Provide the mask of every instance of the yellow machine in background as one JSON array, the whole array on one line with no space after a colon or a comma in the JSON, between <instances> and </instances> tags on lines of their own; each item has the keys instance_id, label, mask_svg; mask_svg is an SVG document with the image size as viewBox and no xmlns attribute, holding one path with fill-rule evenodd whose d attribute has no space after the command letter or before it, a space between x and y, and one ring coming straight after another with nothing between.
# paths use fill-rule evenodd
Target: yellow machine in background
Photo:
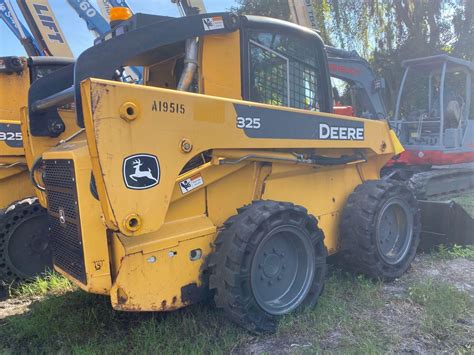
<instances>
[{"instance_id":1,"label":"yellow machine in background","mask_svg":"<svg viewBox=\"0 0 474 355\"><path fill-rule=\"evenodd\" d=\"M0 160L1 158L0 180L8 194L4 192L0 194L0 206L3 208L13 201L22 199L27 195L33 195L33 190L29 181L28 173L24 156L23 145L20 124L20 107L27 105L27 98L30 81L26 60L24 58L12 57L5 58L0 58L0 135Z\"/></svg>"},{"instance_id":2,"label":"yellow machine in background","mask_svg":"<svg viewBox=\"0 0 474 355\"><path fill-rule=\"evenodd\" d=\"M109 295L114 308L129 311L167 311L187 306L213 294L217 306L224 309L232 320L255 332L272 330L279 315L315 305L324 285L327 255L340 251L350 266L375 278L392 279L406 271L414 257L419 240L419 210L413 194L400 183L379 180L379 170L392 156L403 150L387 122L332 115L332 98L324 43L314 31L289 23L267 18L218 13L172 19L138 13L120 24L79 57L75 65L37 81L30 89L28 110L23 117L28 150L39 152L34 141L51 138L51 126L64 124L71 133L70 139L42 152L42 162L32 165L35 182L47 202L55 268L88 292ZM119 82L123 66L144 66L144 86ZM57 109L74 102L77 124L66 122Z\"/></svg>"},{"instance_id":3,"label":"yellow machine in background","mask_svg":"<svg viewBox=\"0 0 474 355\"><path fill-rule=\"evenodd\" d=\"M31 82L67 64L71 64L72 60L61 58L33 57L27 58L11 56L13 57L0 57L0 207L0 282L8 283L29 278L38 275L46 269L52 267L51 255L48 239L47 213L38 202L32 187L29 175L20 125L20 108L27 104L28 91Z\"/></svg>"}]
</instances>

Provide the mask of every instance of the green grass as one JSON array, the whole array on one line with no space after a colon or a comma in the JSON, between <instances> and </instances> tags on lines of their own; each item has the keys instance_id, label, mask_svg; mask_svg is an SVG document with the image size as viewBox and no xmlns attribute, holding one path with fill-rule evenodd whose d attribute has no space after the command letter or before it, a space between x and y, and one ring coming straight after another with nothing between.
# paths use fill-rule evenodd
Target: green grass
<instances>
[{"instance_id":1,"label":"green grass","mask_svg":"<svg viewBox=\"0 0 474 355\"><path fill-rule=\"evenodd\" d=\"M300 337L311 341L313 345L311 351L325 351L325 343L321 348L320 339L337 336L337 352L360 354L360 353L376 353L384 349L384 339L380 334L378 324L370 316L384 305L380 295L382 285L369 280L362 276L355 276L337 271L332 274L327 280L324 292L315 309L301 314L289 315L281 321L277 336L290 337Z\"/></svg>"},{"instance_id":2,"label":"green grass","mask_svg":"<svg viewBox=\"0 0 474 355\"><path fill-rule=\"evenodd\" d=\"M452 198L453 200L459 204L474 218L474 193L466 193L461 196L459 196Z\"/></svg>"},{"instance_id":3,"label":"green grass","mask_svg":"<svg viewBox=\"0 0 474 355\"><path fill-rule=\"evenodd\" d=\"M133 354L149 353L176 354L210 353L214 354L227 353L233 349L252 340L289 338L293 339L304 338L312 343L311 351L322 350L318 340L335 329L341 334L339 350L354 353L376 352L383 347L383 339L378 334L377 324L369 319L370 312L381 306L382 302L374 302L380 290L380 285L361 277L356 277L337 271L328 279L325 290L317 307L313 310L284 318L280 324L276 335L255 337L227 320L223 314L208 304L200 304L167 314L151 313L125 313L112 310L107 297L87 294L77 289L62 277L55 274L16 289L14 293L21 297L46 296L31 306L31 310L25 314L9 317L0 324L0 351L31 352L68 352L80 354L128 353Z\"/></svg>"},{"instance_id":4,"label":"green grass","mask_svg":"<svg viewBox=\"0 0 474 355\"><path fill-rule=\"evenodd\" d=\"M222 313L209 304L200 304L170 313L133 313L117 312L112 309L107 297L88 294L78 289L61 276L54 274L19 287L12 291L13 295L20 298L36 299L27 312L0 320L0 353L59 353L86 354L137 354L148 353L173 354L227 354L234 349L248 349L249 344L265 342L271 344L267 353L273 353L272 349L284 352L291 350L298 353L311 353L329 352L353 354L375 354L393 351L398 343L377 316L385 309L387 301L383 284L337 270L333 270L328 277L324 291L315 309L284 317L274 335L254 336L228 321ZM444 283L429 281L421 283L412 283L404 301L418 305L422 310L423 332L442 341L450 337L456 338L459 329L457 321L473 309L472 301L467 295ZM293 342L305 346L288 348ZM464 337L458 343L465 344Z\"/></svg>"},{"instance_id":5,"label":"green grass","mask_svg":"<svg viewBox=\"0 0 474 355\"><path fill-rule=\"evenodd\" d=\"M69 280L54 272L52 272L43 277L36 277L33 282L23 283L10 289L10 296L22 298L23 297L39 297L47 295L63 294L64 292L75 290L76 288Z\"/></svg>"},{"instance_id":6,"label":"green grass","mask_svg":"<svg viewBox=\"0 0 474 355\"><path fill-rule=\"evenodd\" d=\"M441 340L446 340L456 335L459 329L459 320L474 310L474 301L467 293L460 291L453 286L442 282L430 279L422 282L417 283L409 288L409 296L411 300L423 307L423 326L426 331Z\"/></svg>"},{"instance_id":7,"label":"green grass","mask_svg":"<svg viewBox=\"0 0 474 355\"><path fill-rule=\"evenodd\" d=\"M78 290L50 296L32 305L30 312L23 315L10 317L1 326L0 343L8 349L27 353L40 351L47 353L60 352L84 354L97 353L129 353L133 354L158 352L163 354L180 353L216 352L220 349L229 349L235 343L242 332L239 328L229 323L218 313L203 305L188 308L171 314L128 313L112 311L107 297L91 295Z\"/></svg>"},{"instance_id":8,"label":"green grass","mask_svg":"<svg viewBox=\"0 0 474 355\"><path fill-rule=\"evenodd\" d=\"M447 260L459 258L464 258L470 260L474 260L474 245L462 246L456 245L452 246L438 245L435 249L431 254L433 257L442 259Z\"/></svg>"}]
</instances>

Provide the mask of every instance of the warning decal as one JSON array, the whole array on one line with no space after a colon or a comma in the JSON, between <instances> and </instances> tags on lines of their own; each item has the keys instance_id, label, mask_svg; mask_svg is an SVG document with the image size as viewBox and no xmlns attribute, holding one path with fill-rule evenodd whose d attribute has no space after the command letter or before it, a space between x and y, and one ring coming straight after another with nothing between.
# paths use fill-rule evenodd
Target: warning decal
<instances>
[{"instance_id":1,"label":"warning decal","mask_svg":"<svg viewBox=\"0 0 474 355\"><path fill-rule=\"evenodd\" d=\"M204 184L201 174L197 174L192 177L182 181L179 184L181 190L183 194L185 194L191 191Z\"/></svg>"},{"instance_id":2,"label":"warning decal","mask_svg":"<svg viewBox=\"0 0 474 355\"><path fill-rule=\"evenodd\" d=\"M224 24L223 17L221 16L214 16L216 17L204 18L202 19L205 31L216 30L220 29L224 29Z\"/></svg>"}]
</instances>

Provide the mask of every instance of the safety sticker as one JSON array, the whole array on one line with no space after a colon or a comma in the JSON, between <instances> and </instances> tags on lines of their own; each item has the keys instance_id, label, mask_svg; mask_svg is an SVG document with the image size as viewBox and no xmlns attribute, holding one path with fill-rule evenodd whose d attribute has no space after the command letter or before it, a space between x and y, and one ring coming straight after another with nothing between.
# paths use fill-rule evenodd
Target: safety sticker
<instances>
[{"instance_id":1,"label":"safety sticker","mask_svg":"<svg viewBox=\"0 0 474 355\"><path fill-rule=\"evenodd\" d=\"M179 184L181 190L183 194L185 194L191 191L204 184L203 177L199 174L193 176L192 177L182 181Z\"/></svg>"},{"instance_id":2,"label":"safety sticker","mask_svg":"<svg viewBox=\"0 0 474 355\"><path fill-rule=\"evenodd\" d=\"M205 31L224 29L224 24L223 17L221 16L213 16L215 17L204 18L202 19Z\"/></svg>"}]
</instances>

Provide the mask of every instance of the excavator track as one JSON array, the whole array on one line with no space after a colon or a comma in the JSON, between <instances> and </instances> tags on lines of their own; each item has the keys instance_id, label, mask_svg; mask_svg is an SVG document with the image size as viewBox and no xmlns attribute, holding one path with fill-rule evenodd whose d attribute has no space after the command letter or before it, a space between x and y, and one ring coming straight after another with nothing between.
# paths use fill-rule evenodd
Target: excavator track
<instances>
[{"instance_id":1,"label":"excavator track","mask_svg":"<svg viewBox=\"0 0 474 355\"><path fill-rule=\"evenodd\" d=\"M462 168L464 169L444 169L440 168L414 174L408 181L408 185L412 188L418 200L429 200L446 198L458 195L470 190L474 190L474 169Z\"/></svg>"}]
</instances>

